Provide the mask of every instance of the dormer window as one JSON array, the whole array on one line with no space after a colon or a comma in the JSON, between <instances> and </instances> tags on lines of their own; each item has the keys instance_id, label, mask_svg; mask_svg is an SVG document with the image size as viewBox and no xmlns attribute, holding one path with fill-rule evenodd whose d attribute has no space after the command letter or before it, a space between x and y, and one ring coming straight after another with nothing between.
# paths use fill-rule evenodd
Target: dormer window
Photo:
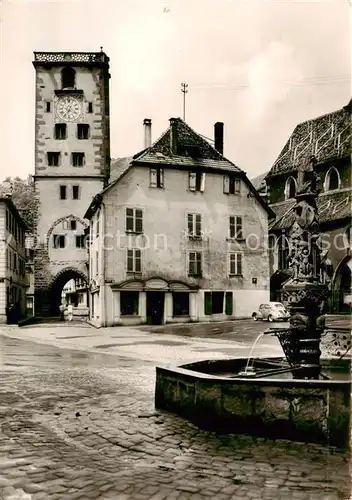
<instances>
[{"instance_id":1,"label":"dormer window","mask_svg":"<svg viewBox=\"0 0 352 500\"><path fill-rule=\"evenodd\" d=\"M331 167L326 174L324 182L324 191L329 191L336 190L340 188L340 178L338 170L334 167Z\"/></svg>"},{"instance_id":2,"label":"dormer window","mask_svg":"<svg viewBox=\"0 0 352 500\"><path fill-rule=\"evenodd\" d=\"M61 72L61 83L62 89L71 88L75 88L75 80L76 72L73 68L69 67L65 67Z\"/></svg>"},{"instance_id":3,"label":"dormer window","mask_svg":"<svg viewBox=\"0 0 352 500\"><path fill-rule=\"evenodd\" d=\"M285 189L285 199L291 199L295 197L296 193L297 186L296 185L296 181L293 177L289 177L286 182Z\"/></svg>"}]
</instances>

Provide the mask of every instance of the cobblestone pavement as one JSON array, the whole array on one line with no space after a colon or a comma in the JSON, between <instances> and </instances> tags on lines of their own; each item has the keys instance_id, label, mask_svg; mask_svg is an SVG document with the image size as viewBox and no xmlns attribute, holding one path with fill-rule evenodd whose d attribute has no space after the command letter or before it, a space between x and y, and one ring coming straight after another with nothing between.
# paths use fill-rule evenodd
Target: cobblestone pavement
<instances>
[{"instance_id":1,"label":"cobblestone pavement","mask_svg":"<svg viewBox=\"0 0 352 500\"><path fill-rule=\"evenodd\" d=\"M349 498L350 480L347 455L337 450L328 450L319 446L205 432L185 420L165 412L156 411L153 403L155 372L155 363L137 359L65 349L0 337L1 365L0 372L0 500L106 499L117 500L205 499L213 496L216 500L235 499L279 499L340 500Z\"/></svg>"}]
</instances>

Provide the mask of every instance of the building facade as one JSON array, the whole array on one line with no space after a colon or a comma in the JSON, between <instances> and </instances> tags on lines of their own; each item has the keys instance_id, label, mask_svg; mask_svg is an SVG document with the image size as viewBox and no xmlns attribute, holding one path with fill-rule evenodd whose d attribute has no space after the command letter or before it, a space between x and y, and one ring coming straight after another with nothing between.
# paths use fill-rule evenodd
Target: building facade
<instances>
[{"instance_id":1,"label":"building facade","mask_svg":"<svg viewBox=\"0 0 352 500\"><path fill-rule=\"evenodd\" d=\"M35 307L37 315L58 314L62 288L71 279L79 278L87 282L88 276L87 255L84 243L84 234L87 224L83 217L87 206L93 196L107 185L109 174L110 157L109 92L109 57L102 51L93 53L59 52L35 52L33 64L36 73L35 128L35 189L39 202L37 217L34 269Z\"/></svg>"},{"instance_id":2,"label":"building facade","mask_svg":"<svg viewBox=\"0 0 352 500\"><path fill-rule=\"evenodd\" d=\"M0 242L1 246L0 261L0 323L15 322L26 315L26 293L28 286L28 282L26 271L25 232L27 228L14 204L10 198L4 197L0 199Z\"/></svg>"},{"instance_id":3,"label":"building facade","mask_svg":"<svg viewBox=\"0 0 352 500\"><path fill-rule=\"evenodd\" d=\"M90 300L91 321L100 326L124 324L160 324L180 322L221 320L249 316L258 305L269 300L269 265L266 238L268 230L268 216L273 214L248 180L244 172L223 156L223 125L219 122L215 127L215 149L179 118L171 118L169 127L159 140L150 146L150 121L145 119L146 139L145 150L131 158L124 158L112 165L111 176L114 180L92 202L86 213L90 229Z\"/></svg>"},{"instance_id":4,"label":"building facade","mask_svg":"<svg viewBox=\"0 0 352 500\"><path fill-rule=\"evenodd\" d=\"M269 226L271 251L270 255L271 295L272 300L280 300L282 286L288 277L287 273L289 253L287 233L293 221L293 210L297 185L298 171L305 166L312 157L316 158L315 170L317 174L321 191L317 200L318 210L318 217L320 224L324 249L323 261L324 265L324 279L331 287L332 297L327 306L327 312L338 313L351 312L352 297L351 290L351 217L352 195L351 170L351 102L340 110L303 122L297 126L262 184L260 191L277 216Z\"/></svg>"}]
</instances>

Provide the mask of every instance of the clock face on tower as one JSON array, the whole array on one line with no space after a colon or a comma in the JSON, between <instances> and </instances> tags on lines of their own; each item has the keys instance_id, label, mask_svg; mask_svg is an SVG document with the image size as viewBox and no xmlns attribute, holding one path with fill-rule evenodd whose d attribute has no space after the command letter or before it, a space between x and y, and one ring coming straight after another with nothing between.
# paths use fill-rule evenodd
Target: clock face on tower
<instances>
[{"instance_id":1,"label":"clock face on tower","mask_svg":"<svg viewBox=\"0 0 352 500\"><path fill-rule=\"evenodd\" d=\"M74 96L63 96L58 99L56 106L56 113L59 118L64 121L74 121L78 119L82 112L82 102Z\"/></svg>"}]
</instances>

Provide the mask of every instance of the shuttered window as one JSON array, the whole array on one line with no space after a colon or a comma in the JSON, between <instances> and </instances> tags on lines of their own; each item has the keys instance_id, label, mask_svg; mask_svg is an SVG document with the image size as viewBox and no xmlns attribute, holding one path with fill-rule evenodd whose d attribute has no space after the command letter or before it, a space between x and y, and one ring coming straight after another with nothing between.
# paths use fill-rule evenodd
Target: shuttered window
<instances>
[{"instance_id":1,"label":"shuttered window","mask_svg":"<svg viewBox=\"0 0 352 500\"><path fill-rule=\"evenodd\" d=\"M240 183L241 183L240 179L239 179L232 175L225 175L223 179L223 192L226 194L240 194Z\"/></svg>"},{"instance_id":2,"label":"shuttered window","mask_svg":"<svg viewBox=\"0 0 352 500\"><path fill-rule=\"evenodd\" d=\"M161 168L151 168L150 171L150 187L161 188L165 187L164 186L164 170Z\"/></svg>"},{"instance_id":3,"label":"shuttered window","mask_svg":"<svg viewBox=\"0 0 352 500\"><path fill-rule=\"evenodd\" d=\"M191 191L195 191L204 192L205 188L205 173L203 172L198 171L196 172L190 172L189 175L189 190Z\"/></svg>"}]
</instances>

